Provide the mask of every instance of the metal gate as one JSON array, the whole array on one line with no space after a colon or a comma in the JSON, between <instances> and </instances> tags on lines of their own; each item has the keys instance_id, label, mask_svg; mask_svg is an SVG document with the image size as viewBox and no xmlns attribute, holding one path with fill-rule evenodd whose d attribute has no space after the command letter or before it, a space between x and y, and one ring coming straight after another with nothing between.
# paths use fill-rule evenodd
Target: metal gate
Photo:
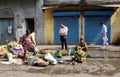
<instances>
[{"instance_id":1,"label":"metal gate","mask_svg":"<svg viewBox=\"0 0 120 77\"><path fill-rule=\"evenodd\" d=\"M79 29L80 31L79 26L79 19L80 13L78 12L73 12L75 13L71 12L65 12L63 13L59 13L61 14L57 13L58 16L54 15L54 44L60 44L61 43L60 40L59 32L60 24L63 23L68 27L68 28L67 43L70 44L78 44L79 42L79 35L80 37L79 33Z\"/></svg>"},{"instance_id":2,"label":"metal gate","mask_svg":"<svg viewBox=\"0 0 120 77\"><path fill-rule=\"evenodd\" d=\"M101 34L100 33L101 29L100 22L104 22L107 27L108 31L107 30L107 34L109 41L107 42L110 42L110 28L111 30L110 21L111 20L110 17L112 16L110 16L112 13L112 11L88 11L86 12L85 13L85 21L84 19L85 25L84 32L85 32L84 36L85 40L88 44L101 44L102 43Z\"/></svg>"},{"instance_id":3,"label":"metal gate","mask_svg":"<svg viewBox=\"0 0 120 77\"><path fill-rule=\"evenodd\" d=\"M3 18L5 19L0 19L0 44L4 44L6 40L10 41L14 39L15 38L14 27L14 20L11 18Z\"/></svg>"}]
</instances>

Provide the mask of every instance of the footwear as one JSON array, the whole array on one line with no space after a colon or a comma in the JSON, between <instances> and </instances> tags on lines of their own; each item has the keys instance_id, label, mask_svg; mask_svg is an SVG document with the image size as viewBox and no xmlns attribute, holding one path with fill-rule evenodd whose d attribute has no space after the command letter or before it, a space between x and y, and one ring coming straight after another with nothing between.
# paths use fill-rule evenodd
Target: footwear
<instances>
[{"instance_id":1,"label":"footwear","mask_svg":"<svg viewBox=\"0 0 120 77\"><path fill-rule=\"evenodd\" d=\"M105 49L105 46L103 46L102 49Z\"/></svg>"},{"instance_id":2,"label":"footwear","mask_svg":"<svg viewBox=\"0 0 120 77\"><path fill-rule=\"evenodd\" d=\"M107 46L110 44L107 42L104 44Z\"/></svg>"}]
</instances>

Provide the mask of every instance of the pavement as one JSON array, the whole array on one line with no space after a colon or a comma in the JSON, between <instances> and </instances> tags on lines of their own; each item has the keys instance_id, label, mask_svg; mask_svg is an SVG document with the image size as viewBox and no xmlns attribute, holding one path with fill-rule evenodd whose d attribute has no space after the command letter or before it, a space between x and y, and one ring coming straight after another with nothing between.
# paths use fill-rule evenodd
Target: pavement
<instances>
[{"instance_id":1,"label":"pavement","mask_svg":"<svg viewBox=\"0 0 120 77\"><path fill-rule=\"evenodd\" d=\"M120 45L111 45L105 46L107 47L103 49L101 46L102 45L88 45L88 49L89 47L87 55L88 53L89 57L96 58L106 57L113 58L120 58ZM60 49L61 47L61 45L37 45L37 46L40 50L45 49ZM68 45L68 49L69 48L75 47L75 45Z\"/></svg>"},{"instance_id":2,"label":"pavement","mask_svg":"<svg viewBox=\"0 0 120 77\"><path fill-rule=\"evenodd\" d=\"M61 45L38 45L36 46L40 49L60 49L61 47ZM120 45L108 45L108 47L107 45L105 49L111 51L120 51ZM100 46L102 45L94 45L90 44L92 45L88 45L89 51L91 48L96 49L104 49ZM68 48L71 48L77 46L75 45L68 45Z\"/></svg>"},{"instance_id":3,"label":"pavement","mask_svg":"<svg viewBox=\"0 0 120 77\"><path fill-rule=\"evenodd\" d=\"M100 45L91 45L87 46L89 47L88 53L86 53L90 56L87 59L87 61L83 63L73 64L72 65L67 63L63 64L49 65L46 67L31 66L26 64L19 65L13 64L0 64L0 77L120 77L120 46L116 46L112 45L107 46L105 49L102 49ZM60 49L60 45L37 45L37 46L40 50L43 49ZM75 47L75 45L68 45L69 48Z\"/></svg>"},{"instance_id":4,"label":"pavement","mask_svg":"<svg viewBox=\"0 0 120 77\"><path fill-rule=\"evenodd\" d=\"M80 63L75 65L65 64L50 65L46 67L31 66L27 65L17 65L13 64L7 65L0 64L0 77L120 77L120 60L116 59L102 60L103 59L99 60L93 59L89 59L84 63Z\"/></svg>"}]
</instances>

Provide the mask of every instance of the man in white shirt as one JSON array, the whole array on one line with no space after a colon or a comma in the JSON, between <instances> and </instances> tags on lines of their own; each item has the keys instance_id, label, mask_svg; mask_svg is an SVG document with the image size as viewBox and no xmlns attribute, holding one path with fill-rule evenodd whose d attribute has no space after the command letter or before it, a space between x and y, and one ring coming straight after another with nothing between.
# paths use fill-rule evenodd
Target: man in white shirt
<instances>
[{"instance_id":1,"label":"man in white shirt","mask_svg":"<svg viewBox=\"0 0 120 77\"><path fill-rule=\"evenodd\" d=\"M60 36L61 44L62 49L64 49L64 44L65 46L66 51L67 49L67 37L66 39L67 35L68 29L63 23L62 25L61 23L59 32Z\"/></svg>"},{"instance_id":2,"label":"man in white shirt","mask_svg":"<svg viewBox=\"0 0 120 77\"><path fill-rule=\"evenodd\" d=\"M102 48L103 48L107 47L105 46L109 44L108 43L107 40L108 42L107 33L107 26L102 22L99 24L102 26L101 29L102 41L103 39L102 44Z\"/></svg>"}]
</instances>

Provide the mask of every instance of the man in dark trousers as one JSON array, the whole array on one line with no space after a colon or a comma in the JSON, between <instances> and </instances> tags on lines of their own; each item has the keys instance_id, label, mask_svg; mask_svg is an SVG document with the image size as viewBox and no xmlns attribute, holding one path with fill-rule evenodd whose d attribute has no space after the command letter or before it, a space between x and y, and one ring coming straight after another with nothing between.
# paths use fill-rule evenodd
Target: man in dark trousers
<instances>
[{"instance_id":1,"label":"man in dark trousers","mask_svg":"<svg viewBox=\"0 0 120 77\"><path fill-rule=\"evenodd\" d=\"M66 27L63 23L62 25L61 23L59 32L60 36L61 44L62 49L64 49L64 44L65 46L66 51L68 49L67 46L67 37L66 39L68 30L67 25Z\"/></svg>"}]
</instances>

